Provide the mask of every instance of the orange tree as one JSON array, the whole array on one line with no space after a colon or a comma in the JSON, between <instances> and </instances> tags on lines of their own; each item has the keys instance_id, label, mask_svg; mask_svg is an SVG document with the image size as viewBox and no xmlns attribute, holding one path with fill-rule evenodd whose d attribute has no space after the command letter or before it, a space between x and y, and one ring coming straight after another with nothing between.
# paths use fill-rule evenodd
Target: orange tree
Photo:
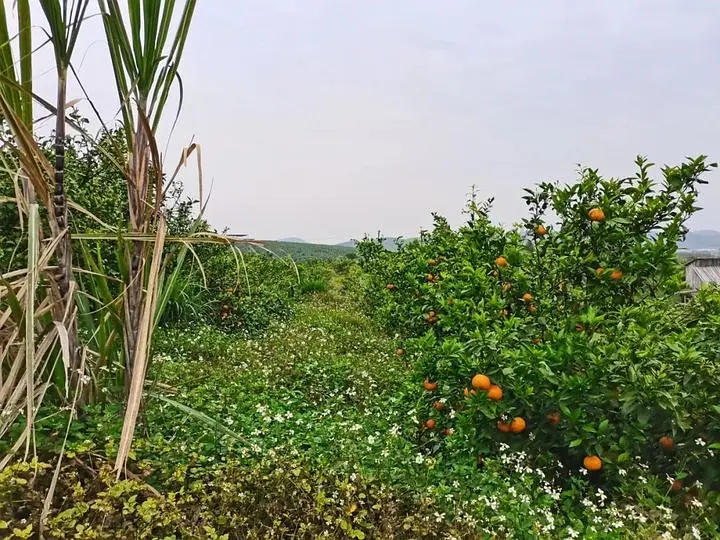
<instances>
[{"instance_id":1,"label":"orange tree","mask_svg":"<svg viewBox=\"0 0 720 540\"><path fill-rule=\"evenodd\" d=\"M662 183L651 180L649 163L638 157L638 174L624 179L604 179L593 169L582 169L579 181L567 187L544 182L526 194L529 217L511 232L490 223L489 204L469 200L467 224L454 231L443 218L435 215L435 228L393 253L370 239L360 243L359 253L370 282L368 297L383 324L401 333L403 350L414 360L419 400L425 413L421 423L433 419L433 429L418 429L420 441L425 447L450 453L491 454L501 442L533 453L539 461L560 459L567 470L586 469L596 481L614 484L625 469L640 460L657 473L698 480L711 486L720 480L714 450L720 447L720 378L719 294L707 291L687 305L675 300L683 281L676 251L688 218L696 211L697 188L709 166L702 156L662 170ZM483 378L472 379L479 373L489 377L490 389Z\"/></svg>"}]
</instances>

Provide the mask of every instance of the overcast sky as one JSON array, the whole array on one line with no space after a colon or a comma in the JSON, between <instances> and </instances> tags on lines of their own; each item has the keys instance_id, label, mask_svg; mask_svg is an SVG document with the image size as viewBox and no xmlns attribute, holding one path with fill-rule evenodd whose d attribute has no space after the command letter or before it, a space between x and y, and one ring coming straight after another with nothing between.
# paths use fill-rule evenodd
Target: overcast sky
<instances>
[{"instance_id":1,"label":"overcast sky","mask_svg":"<svg viewBox=\"0 0 720 540\"><path fill-rule=\"evenodd\" d=\"M705 154L720 161L720 2L648 0L482 2L478 0L368 0L361 2L338 0L200 0L181 69L185 89L184 108L165 162L174 165L180 150L192 137L202 145L205 185L214 184L208 215L213 226L264 239L292 236L333 244L366 233L413 236L431 221L430 211L438 211L457 223L470 186L475 183L483 197L495 196L494 220L508 225L523 215L521 188L542 180L572 181L579 162L610 175L630 175L638 152L659 164L674 164L687 155ZM82 79L102 112L112 118L117 102L100 20L89 20L75 57ZM694 228L720 228L720 175L714 173L701 195L702 212L691 222ZM54 73L39 77L35 90L49 97L54 93ZM36 67L52 68L52 62L41 55ZM194 175L185 175L188 188L195 184Z\"/></svg>"}]
</instances>

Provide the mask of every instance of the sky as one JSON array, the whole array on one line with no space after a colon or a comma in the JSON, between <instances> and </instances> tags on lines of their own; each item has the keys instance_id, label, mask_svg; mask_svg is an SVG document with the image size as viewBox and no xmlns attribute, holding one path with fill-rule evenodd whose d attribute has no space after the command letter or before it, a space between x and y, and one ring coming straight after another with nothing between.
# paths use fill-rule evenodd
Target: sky
<instances>
[{"instance_id":1,"label":"sky","mask_svg":"<svg viewBox=\"0 0 720 540\"><path fill-rule=\"evenodd\" d=\"M213 226L262 240L293 236L316 242L335 243L369 234L414 236L432 223L431 212L437 212L460 224L462 207L473 184L482 198L494 196L493 220L508 226L525 215L521 189L541 181L572 182L580 165L596 168L609 177L633 175L635 157L641 153L659 165L676 164L686 156L706 155L720 161L720 3L661 0L613 0L586 2L556 0L507 2L404 0L206 0L198 2L181 68L184 90L183 110L164 157L167 168L174 168L183 146L193 140L201 145L205 192L212 187L206 215ZM99 17L87 20L74 59L84 85L106 120L117 113L117 99ZM720 174L712 173L700 196L701 212L690 221L693 229L720 229ZM51 98L56 87L49 50L38 52L36 92ZM190 193L197 193L195 169L188 168L182 179ZM71 85L69 98L82 97L77 85ZM84 114L92 114L86 102L77 105ZM42 20L36 7L35 23Z\"/></svg>"}]
</instances>

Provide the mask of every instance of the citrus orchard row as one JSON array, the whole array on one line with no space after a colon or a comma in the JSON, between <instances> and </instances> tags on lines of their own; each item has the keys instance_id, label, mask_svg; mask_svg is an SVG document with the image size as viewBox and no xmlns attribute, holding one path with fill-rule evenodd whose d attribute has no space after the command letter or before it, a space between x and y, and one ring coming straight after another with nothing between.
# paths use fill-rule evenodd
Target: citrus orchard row
<instances>
[{"instance_id":1,"label":"citrus orchard row","mask_svg":"<svg viewBox=\"0 0 720 540\"><path fill-rule=\"evenodd\" d=\"M720 410L712 404L720 389L720 337L715 330L720 304L717 292L705 291L689 304L678 303L676 293L683 288L682 266L677 258L677 246L685 231L684 223L694 211L698 186L709 167L701 158L663 169L663 182L655 183L649 176L650 164L639 158L637 175L626 179L605 179L587 168L577 183L564 187L544 183L525 197L530 213L517 228L507 231L489 222L490 204L467 203L468 223L454 231L443 217L436 216L433 230L392 253L369 239L359 245L362 263L372 282L367 295L379 321L402 334L398 354L409 357L423 386L425 414L420 437L435 438L441 426L446 452L494 453L502 442L538 456L553 456L575 471L577 466L600 475L612 485L632 462L646 463L656 474L683 477L713 485L720 480L713 448L720 448Z\"/></svg>"}]
</instances>

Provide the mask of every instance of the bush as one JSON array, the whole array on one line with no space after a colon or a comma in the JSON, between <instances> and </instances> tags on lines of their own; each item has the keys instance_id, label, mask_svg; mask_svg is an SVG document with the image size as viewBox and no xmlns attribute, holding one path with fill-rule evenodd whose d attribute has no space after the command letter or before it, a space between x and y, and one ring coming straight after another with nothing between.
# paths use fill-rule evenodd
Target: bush
<instances>
[{"instance_id":1,"label":"bush","mask_svg":"<svg viewBox=\"0 0 720 540\"><path fill-rule=\"evenodd\" d=\"M708 168L703 157L663 170L663 183L658 189L649 176L649 163L638 158L638 173L630 179L605 179L585 168L578 183L565 187L544 183L525 197L531 213L516 230L506 231L489 223L489 204L468 203L468 224L454 231L437 215L433 231L391 253L367 238L357 249L372 280L367 295L382 323L403 333L403 347L415 361L418 400L422 398L425 419L433 419L436 426L422 435L449 453L495 454L502 443L529 452L542 462L549 454L560 460L567 472L596 468L588 456L599 456L601 470L589 474L594 483L620 489L626 469L645 462L654 474L681 480L683 492L696 481L713 491L720 487L720 470L715 452L720 446L720 409L712 400L720 391L720 338L717 333L719 293L706 290L688 305L678 303L675 296L683 281L675 249L685 233L684 223L694 211L698 185ZM476 373L484 373L503 390L501 400L488 399L481 380L474 389L470 382ZM458 431L449 443L436 433L451 426ZM433 407L439 400L445 403L441 411Z\"/></svg>"}]
</instances>

